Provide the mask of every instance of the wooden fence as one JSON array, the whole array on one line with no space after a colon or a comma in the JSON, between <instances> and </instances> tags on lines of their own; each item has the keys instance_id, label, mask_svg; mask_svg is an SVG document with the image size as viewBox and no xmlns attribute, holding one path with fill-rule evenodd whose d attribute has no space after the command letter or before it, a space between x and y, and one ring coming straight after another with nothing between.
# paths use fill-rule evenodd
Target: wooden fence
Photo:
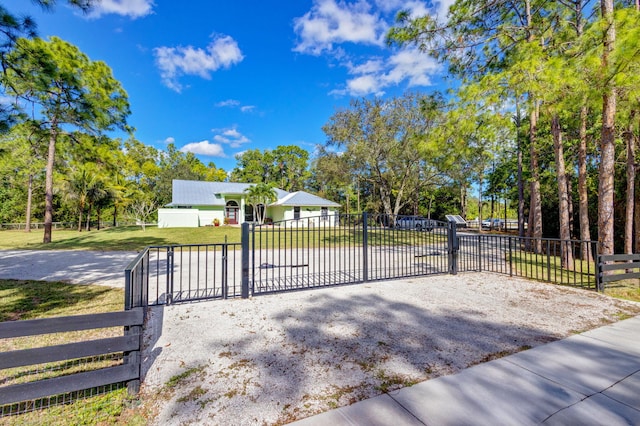
<instances>
[{"instance_id":1,"label":"wooden fence","mask_svg":"<svg viewBox=\"0 0 640 426\"><path fill-rule=\"evenodd\" d=\"M597 277L598 291L604 291L606 283L630 279L640 278L640 254L616 254L612 255L598 255L597 272Z\"/></svg>"},{"instance_id":2,"label":"wooden fence","mask_svg":"<svg viewBox=\"0 0 640 426\"><path fill-rule=\"evenodd\" d=\"M140 382L140 354L143 318L143 310L139 308L126 311L19 321L0 322L0 338L10 338L124 326L124 332L122 336L28 349L0 353L0 370L87 358L117 353L123 353L123 362L119 365L46 379L0 387L0 406L36 400L50 396L90 389L97 387L126 382L130 391L137 392Z\"/></svg>"}]
</instances>

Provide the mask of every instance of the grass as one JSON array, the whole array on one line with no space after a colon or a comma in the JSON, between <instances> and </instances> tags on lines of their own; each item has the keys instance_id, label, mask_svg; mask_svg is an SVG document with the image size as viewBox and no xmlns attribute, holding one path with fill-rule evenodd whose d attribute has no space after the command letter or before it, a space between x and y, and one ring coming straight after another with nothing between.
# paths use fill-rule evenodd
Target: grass
<instances>
[{"instance_id":1,"label":"grass","mask_svg":"<svg viewBox=\"0 0 640 426\"><path fill-rule=\"evenodd\" d=\"M47 244L42 243L43 231L28 232L15 230L0 230L0 249L52 250L56 249L77 250L122 251L140 251L148 246L200 244L217 244L226 242L237 243L241 242L241 228L231 226L188 228L165 228L149 227L144 231L139 227L131 226L79 232L75 230L53 230L52 242ZM322 228L293 228L263 227L255 236L256 245L263 248L320 247L342 247L362 244L362 231L351 228L332 227ZM371 228L368 232L368 244L373 246L394 245L406 245L446 243L446 235L441 233Z\"/></svg>"},{"instance_id":2,"label":"grass","mask_svg":"<svg viewBox=\"0 0 640 426\"><path fill-rule=\"evenodd\" d=\"M596 285L596 280L595 276L596 270L595 262L588 262L580 260L575 260L571 265L571 269L562 268L561 263L561 258L558 256L548 256L545 254L538 254L526 252L514 252L511 259L514 275L537 280L572 286L591 288L595 289Z\"/></svg>"},{"instance_id":3,"label":"grass","mask_svg":"<svg viewBox=\"0 0 640 426\"><path fill-rule=\"evenodd\" d=\"M30 232L11 230L0 231L0 249L52 250L56 249L79 250L120 251L139 251L150 245L201 244L223 243L226 236L229 242L240 242L240 228L236 227L167 228L147 227L144 232L140 227L131 226L129 227L108 228L97 231L81 232L74 230L54 230L52 234L52 242L48 244L42 243L43 232L38 230Z\"/></svg>"},{"instance_id":4,"label":"grass","mask_svg":"<svg viewBox=\"0 0 640 426\"><path fill-rule=\"evenodd\" d=\"M606 294L612 297L638 302L640 302L640 279L635 279L633 280L624 280L616 282L607 283L605 289L605 294Z\"/></svg>"},{"instance_id":5,"label":"grass","mask_svg":"<svg viewBox=\"0 0 640 426\"><path fill-rule=\"evenodd\" d=\"M45 282L22 280L0 280L0 321L22 320L123 310L123 290L95 285L81 286L58 282ZM71 424L146 424L143 414L131 408L135 403L127 393L125 389L121 388L100 395L79 399L72 403L53 406L49 408L7 417L0 417L0 424L14 425L39 424L64 425ZM0 340L0 352L61 344L116 336L122 334L122 327L117 327L66 333L61 333ZM3 385L18 383L67 374L89 368L100 368L111 364L115 361L106 358L96 363L84 363L67 362L2 370Z\"/></svg>"}]
</instances>

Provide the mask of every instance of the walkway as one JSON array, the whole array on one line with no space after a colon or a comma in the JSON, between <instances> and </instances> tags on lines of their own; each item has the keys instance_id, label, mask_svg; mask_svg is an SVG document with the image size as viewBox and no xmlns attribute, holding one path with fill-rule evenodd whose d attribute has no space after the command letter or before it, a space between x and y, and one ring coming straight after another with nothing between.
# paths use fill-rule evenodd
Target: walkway
<instances>
[{"instance_id":1,"label":"walkway","mask_svg":"<svg viewBox=\"0 0 640 426\"><path fill-rule=\"evenodd\" d=\"M295 422L296 426L344 425L578 425L640 425L640 316L619 322L496 360L469 368L457 374L438 378Z\"/></svg>"}]
</instances>

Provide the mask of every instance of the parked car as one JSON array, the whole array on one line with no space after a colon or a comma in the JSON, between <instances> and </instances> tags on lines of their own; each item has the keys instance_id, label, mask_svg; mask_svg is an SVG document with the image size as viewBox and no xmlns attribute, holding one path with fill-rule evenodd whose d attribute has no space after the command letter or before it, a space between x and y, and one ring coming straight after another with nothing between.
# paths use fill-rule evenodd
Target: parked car
<instances>
[{"instance_id":1,"label":"parked car","mask_svg":"<svg viewBox=\"0 0 640 426\"><path fill-rule=\"evenodd\" d=\"M402 216L397 218L396 223L396 227L404 229L410 229L431 231L437 226L437 222L420 216Z\"/></svg>"},{"instance_id":2,"label":"parked car","mask_svg":"<svg viewBox=\"0 0 640 426\"><path fill-rule=\"evenodd\" d=\"M487 228L487 229L491 228L496 229L503 229L504 227L504 220L495 218L489 218L491 219L486 219L482 221L482 228Z\"/></svg>"}]
</instances>

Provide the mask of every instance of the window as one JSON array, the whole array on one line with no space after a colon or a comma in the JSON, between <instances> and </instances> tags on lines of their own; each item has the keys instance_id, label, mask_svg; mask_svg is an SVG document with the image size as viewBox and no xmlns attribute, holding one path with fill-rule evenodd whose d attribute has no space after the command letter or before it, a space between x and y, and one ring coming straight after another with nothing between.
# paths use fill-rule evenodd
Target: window
<instances>
[{"instance_id":1,"label":"window","mask_svg":"<svg viewBox=\"0 0 640 426\"><path fill-rule=\"evenodd\" d=\"M327 221L328 219L328 207L321 207L320 216L322 221Z\"/></svg>"},{"instance_id":2,"label":"window","mask_svg":"<svg viewBox=\"0 0 640 426\"><path fill-rule=\"evenodd\" d=\"M294 206L294 220L299 220L300 218L300 206Z\"/></svg>"}]
</instances>

